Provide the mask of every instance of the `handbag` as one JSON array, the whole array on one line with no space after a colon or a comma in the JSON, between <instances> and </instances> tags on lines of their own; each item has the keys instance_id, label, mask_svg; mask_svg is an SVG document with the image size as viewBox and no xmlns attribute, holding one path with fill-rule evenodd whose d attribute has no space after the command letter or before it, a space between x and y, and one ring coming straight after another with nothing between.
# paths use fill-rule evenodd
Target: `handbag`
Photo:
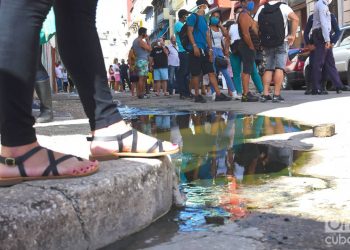
<instances>
[{"instance_id":1,"label":"handbag","mask_svg":"<svg viewBox=\"0 0 350 250\"><path fill-rule=\"evenodd\" d=\"M215 66L219 69L224 69L228 67L228 61L226 60L227 59L221 56L217 56L215 59Z\"/></svg>"},{"instance_id":2,"label":"handbag","mask_svg":"<svg viewBox=\"0 0 350 250\"><path fill-rule=\"evenodd\" d=\"M216 68L219 69L226 69L228 66L228 62L225 57L220 56L216 56L215 59L214 63ZM215 47L215 42L213 38L212 30L210 28L210 32L212 40L214 44ZM221 45L222 47L222 44Z\"/></svg>"}]
</instances>

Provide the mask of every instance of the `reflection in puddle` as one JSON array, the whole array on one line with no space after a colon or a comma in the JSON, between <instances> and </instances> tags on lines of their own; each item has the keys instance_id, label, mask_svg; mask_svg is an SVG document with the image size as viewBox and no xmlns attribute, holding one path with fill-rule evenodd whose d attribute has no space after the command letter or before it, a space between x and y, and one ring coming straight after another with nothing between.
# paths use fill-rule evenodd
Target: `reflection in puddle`
<instances>
[{"instance_id":1,"label":"reflection in puddle","mask_svg":"<svg viewBox=\"0 0 350 250\"><path fill-rule=\"evenodd\" d=\"M140 115L131 119L132 126L145 133L180 145L181 153L172 156L180 179L180 189L186 196L187 200L184 209L178 212L179 230L184 231L202 230L201 225L205 224L204 216L221 216L234 220L246 216L248 212L245 201L239 194L240 185L247 185L263 183L273 176L291 175L291 165L299 154L288 148L279 148L271 146L246 143L248 139L252 139L267 135L300 131L306 128L281 118L271 118L262 116L238 114L234 112L200 112L190 113L183 112L170 115L163 114Z\"/></svg>"},{"instance_id":2,"label":"reflection in puddle","mask_svg":"<svg viewBox=\"0 0 350 250\"><path fill-rule=\"evenodd\" d=\"M181 148L180 153L171 156L176 167L180 181L180 189L186 196L186 203L184 208L174 209L168 214L139 233L132 235L104 249L141 249L153 246L171 239L176 232L184 232L208 230L205 220L205 216L212 217L216 216L223 217L228 220L234 220L245 217L248 213L247 205L239 190L248 185L258 185L279 176L292 176L292 166L295 161L302 158L300 152L285 148L279 148L267 145L247 143L247 139L252 139L267 135L300 131L308 128L280 118L272 118L260 116L239 114L235 112L198 112L192 113L184 112L171 114L157 111L149 112L145 111L139 112L135 109L129 116L133 127L147 134L179 144Z\"/></svg>"}]
</instances>

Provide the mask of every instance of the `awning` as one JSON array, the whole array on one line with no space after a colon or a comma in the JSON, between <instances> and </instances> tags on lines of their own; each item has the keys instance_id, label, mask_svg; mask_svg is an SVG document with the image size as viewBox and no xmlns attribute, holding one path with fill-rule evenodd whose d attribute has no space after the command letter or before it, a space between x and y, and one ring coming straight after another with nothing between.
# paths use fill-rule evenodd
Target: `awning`
<instances>
[{"instance_id":1,"label":"awning","mask_svg":"<svg viewBox=\"0 0 350 250\"><path fill-rule=\"evenodd\" d=\"M44 44L46 43L55 35L56 31L55 20L55 16L52 8L51 10L47 16L47 17L44 23L43 24L40 34L40 44Z\"/></svg>"}]
</instances>

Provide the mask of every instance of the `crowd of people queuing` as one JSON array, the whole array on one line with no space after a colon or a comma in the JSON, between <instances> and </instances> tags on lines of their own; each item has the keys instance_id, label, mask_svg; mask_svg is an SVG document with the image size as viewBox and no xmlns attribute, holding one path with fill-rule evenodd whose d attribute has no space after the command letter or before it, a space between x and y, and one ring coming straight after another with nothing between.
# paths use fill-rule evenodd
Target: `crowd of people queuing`
<instances>
[{"instance_id":1,"label":"crowd of people queuing","mask_svg":"<svg viewBox=\"0 0 350 250\"><path fill-rule=\"evenodd\" d=\"M285 101L281 94L282 83L284 79L289 47L294 43L299 22L299 18L288 5L280 1L261 1L261 5L257 9L253 0L241 0L234 5L234 18L223 23L220 10L213 10L207 22L207 16L210 6L206 0L197 0L197 11L193 13L182 8L178 13L178 20L174 26L174 34L170 39L170 44L166 46L162 37L152 42L148 36L146 28L141 27L129 53L128 65L138 73L137 84L135 77L130 88L137 85L136 94L138 98L150 97L149 89L153 88L156 97L162 94L166 96L177 93L181 99L192 99L196 102L207 102L203 95L211 95L213 100L218 101L240 100L244 102L270 101L278 103ZM322 20L310 27L305 38L305 43L311 52L311 60L316 56L317 33L321 34L321 47L317 47L320 52L317 57L317 67L313 67L312 76L313 82L312 86L308 86L307 94L327 94L320 83L325 81L321 78L320 70L329 75L339 94L341 92L342 84L336 71L331 48L325 48L322 33L327 33L332 39L332 44L336 44L336 28L330 27L330 15L323 17L323 11L317 12L319 16L318 20ZM119 69L112 64L110 68L111 85L118 86L118 75ZM316 1L316 8L328 9L330 1ZM264 56L264 72L259 72L256 61ZM222 93L219 87L219 79L225 82L227 87L227 94ZM249 85L251 81L255 84L256 93L251 93ZM121 84L130 83L129 79L123 79ZM274 86L273 92L270 88L272 82ZM125 88L115 90L125 92ZM310 64L315 64L313 59Z\"/></svg>"}]
</instances>

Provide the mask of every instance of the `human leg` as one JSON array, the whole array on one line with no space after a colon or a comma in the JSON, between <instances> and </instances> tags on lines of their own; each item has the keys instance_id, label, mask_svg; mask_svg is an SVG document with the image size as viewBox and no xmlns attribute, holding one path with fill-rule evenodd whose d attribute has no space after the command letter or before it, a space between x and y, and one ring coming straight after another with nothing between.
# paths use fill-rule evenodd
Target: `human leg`
<instances>
[{"instance_id":1,"label":"human leg","mask_svg":"<svg viewBox=\"0 0 350 250\"><path fill-rule=\"evenodd\" d=\"M263 92L263 86L262 79L258 71L256 63L254 62L253 70L251 76L251 77L258 92L261 93Z\"/></svg>"},{"instance_id":2,"label":"human leg","mask_svg":"<svg viewBox=\"0 0 350 250\"><path fill-rule=\"evenodd\" d=\"M231 68L232 66L233 76L233 81L235 85L235 88L238 94L242 94L242 87L241 70L241 59L239 55L235 54L230 54Z\"/></svg>"},{"instance_id":3,"label":"human leg","mask_svg":"<svg viewBox=\"0 0 350 250\"><path fill-rule=\"evenodd\" d=\"M52 101L51 89L49 76L41 61L42 48L40 47L39 51L39 55L35 82L35 90L37 94L40 101L40 113L36 120L36 122L41 123L49 122L53 120Z\"/></svg>"},{"instance_id":4,"label":"human leg","mask_svg":"<svg viewBox=\"0 0 350 250\"><path fill-rule=\"evenodd\" d=\"M111 156L113 159L125 152L129 156L137 156L138 153L142 153L151 152L150 157L155 155L152 153L164 151L165 154L172 150L177 149L177 146L167 142L162 143L159 147L153 147L159 140L134 131L128 126L124 122L114 103L108 87L103 56L95 24L96 14L97 0L61 0L55 2L57 34L57 38L60 44L61 55L65 65L79 87L79 91L84 107L89 118L90 125L92 132L91 159L108 159L103 156ZM139 97L144 96L144 89L146 77L148 73L148 60L139 60L136 62L140 78L139 85ZM85 41L82 47L81 40Z\"/></svg>"},{"instance_id":5,"label":"human leg","mask_svg":"<svg viewBox=\"0 0 350 250\"><path fill-rule=\"evenodd\" d=\"M15 1L9 0L2 0L0 11L0 115L1 146L0 169L0 185L9 185L24 180L28 180L40 178L45 174L44 178L53 178L57 175L66 177L81 176L80 168L84 168L87 174L91 174L98 169L97 165L98 164L50 151L40 147L36 139L35 131L33 127L34 123L34 119L31 113L32 98L34 89L35 75L39 51L39 33L43 22L52 5L52 1L49 0L35 1L30 2L22 0ZM13 32L15 28L23 35L21 40L17 39L17 33ZM51 163L57 165L48 168ZM21 57L16 56L19 52ZM21 23L20 28L17 22ZM60 158L59 162L55 161Z\"/></svg>"}]
</instances>

